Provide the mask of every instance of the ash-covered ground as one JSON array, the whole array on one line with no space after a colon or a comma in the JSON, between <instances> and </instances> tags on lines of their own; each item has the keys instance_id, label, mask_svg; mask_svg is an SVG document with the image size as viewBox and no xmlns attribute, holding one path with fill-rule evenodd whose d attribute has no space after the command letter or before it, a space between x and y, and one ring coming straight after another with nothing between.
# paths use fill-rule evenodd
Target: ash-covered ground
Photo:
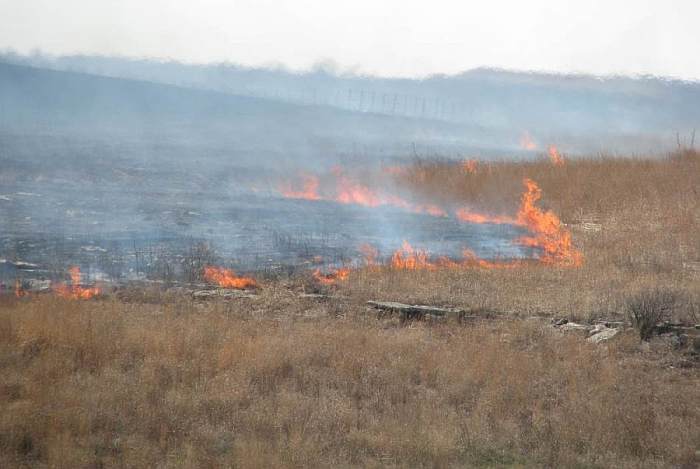
<instances>
[{"instance_id":1,"label":"ash-covered ground","mask_svg":"<svg viewBox=\"0 0 700 469\"><path fill-rule=\"evenodd\" d=\"M15 178L3 183L0 195L0 259L0 278L7 285L17 277L54 278L62 276L69 265L79 265L88 278L112 281L158 278L187 279L187 266L196 263L222 263L243 271L281 271L314 266L335 266L361 259L360 246L368 244L378 249L381 257L388 257L405 241L432 254L459 258L466 247L482 258L510 258L528 255L522 248L511 244L521 231L510 225L468 224L450 218L418 214L393 207L366 207L329 201L284 199L271 189L251 191L269 178L279 177L261 169L233 171L231 180L209 182L206 168L164 171L157 168L116 166L108 168L80 167L72 169L17 168Z\"/></svg>"}]
</instances>

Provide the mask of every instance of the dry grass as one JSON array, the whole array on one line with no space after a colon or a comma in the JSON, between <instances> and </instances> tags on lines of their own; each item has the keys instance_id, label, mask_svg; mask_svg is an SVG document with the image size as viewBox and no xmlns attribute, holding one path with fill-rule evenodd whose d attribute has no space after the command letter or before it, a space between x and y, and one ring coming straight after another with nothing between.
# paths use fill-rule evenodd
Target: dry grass
<instances>
[{"instance_id":1,"label":"dry grass","mask_svg":"<svg viewBox=\"0 0 700 469\"><path fill-rule=\"evenodd\" d=\"M470 270L459 272L364 272L353 277L342 289L352 295L390 297L397 300L408 297L417 302L436 302L517 314L560 315L576 318L623 316L626 297L648 289L674 289L691 298L686 308L679 310L677 319L697 322L700 300L700 155L694 152L686 152L666 159L598 158L570 161L560 168L548 162L481 164L474 175L450 164L437 162L418 162L401 180L404 185L443 206L468 206L476 210L498 214L515 215L525 178L533 178L543 190L541 205L557 214L572 233L575 246L584 253L584 267L574 269L534 265L514 270Z\"/></svg>"},{"instance_id":2,"label":"dry grass","mask_svg":"<svg viewBox=\"0 0 700 469\"><path fill-rule=\"evenodd\" d=\"M407 328L366 316L356 303L350 302L341 307L296 298L285 289L270 285L261 299L195 305L183 299L158 305L128 304L114 300L83 302L61 300L50 296L3 304L0 308L1 385L0 390L0 460L4 467L44 466L55 467L271 467L353 466L444 467L452 466L647 467L692 464L700 432L699 383L697 371L668 369L636 351L637 338L633 332L608 347L594 346L574 336L560 335L536 321L488 322L468 327L446 324L419 323Z\"/></svg>"},{"instance_id":3,"label":"dry grass","mask_svg":"<svg viewBox=\"0 0 700 469\"><path fill-rule=\"evenodd\" d=\"M548 163L482 165L475 176L438 163L420 163L405 180L432 199L511 215L518 204L522 177L534 178L544 190L543 202L567 223L587 261L578 269L530 266L519 269L416 272L368 269L353 273L348 281L331 288L337 298L325 301L300 298L293 291L315 287L305 278L263 282L259 298L195 303L182 295L151 290L127 291L99 301L68 301L48 295L19 300L0 298L0 467L532 467L696 467L700 432L700 375L697 367L679 368L688 361L661 344L640 348L638 335L631 330L606 345L592 345L576 335L562 335L530 316L555 315L576 318L622 316L629 296L650 287L673 290L685 299L680 319L696 320L700 294L699 273L687 266L700 260L700 161L694 153L664 160L590 159L555 168ZM369 298L455 305L473 309L492 319L465 326L452 323L419 322L401 328L395 319L379 320L366 312L363 301Z\"/></svg>"}]
</instances>

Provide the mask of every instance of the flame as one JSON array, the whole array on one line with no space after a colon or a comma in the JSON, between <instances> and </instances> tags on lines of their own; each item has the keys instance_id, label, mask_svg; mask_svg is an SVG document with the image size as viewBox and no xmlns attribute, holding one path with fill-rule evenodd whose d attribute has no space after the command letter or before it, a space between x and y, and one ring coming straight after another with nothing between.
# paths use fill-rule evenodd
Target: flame
<instances>
[{"instance_id":1,"label":"flame","mask_svg":"<svg viewBox=\"0 0 700 469\"><path fill-rule=\"evenodd\" d=\"M551 144L548 148L548 155L552 163L556 166L563 166L565 162L563 157L559 152L556 146Z\"/></svg>"},{"instance_id":2,"label":"flame","mask_svg":"<svg viewBox=\"0 0 700 469\"><path fill-rule=\"evenodd\" d=\"M348 267L345 267L337 269L332 269L327 273L322 273L320 269L316 269L313 274L314 279L316 279L320 283L324 285L330 285L334 284L338 281L343 281L347 279L352 270Z\"/></svg>"},{"instance_id":3,"label":"flame","mask_svg":"<svg viewBox=\"0 0 700 469\"><path fill-rule=\"evenodd\" d=\"M393 253L390 262L391 267L395 269L412 270L433 269L434 265L429 262L428 256L428 252L424 250L415 250L408 242L404 240L401 247Z\"/></svg>"},{"instance_id":4,"label":"flame","mask_svg":"<svg viewBox=\"0 0 700 469\"><path fill-rule=\"evenodd\" d=\"M80 285L81 279L80 267L74 266L69 269L69 274L71 278L71 284L69 285L62 283L53 286L53 291L59 296L70 299L89 299L99 295L102 290L98 287L83 287Z\"/></svg>"},{"instance_id":5,"label":"flame","mask_svg":"<svg viewBox=\"0 0 700 469\"><path fill-rule=\"evenodd\" d=\"M470 159L468 160L464 160L461 164L462 168L465 172L470 174L474 174L477 172L478 162L478 161L474 159Z\"/></svg>"},{"instance_id":6,"label":"flame","mask_svg":"<svg viewBox=\"0 0 700 469\"><path fill-rule=\"evenodd\" d=\"M466 222L480 224L488 223L493 224L516 224L517 220L511 217L505 216L495 216L473 212L466 208L460 208L455 212L455 216L461 221Z\"/></svg>"},{"instance_id":7,"label":"flame","mask_svg":"<svg viewBox=\"0 0 700 469\"><path fill-rule=\"evenodd\" d=\"M541 198L542 192L536 182L527 178L524 181L526 189L521 198L521 205L517 217L518 223L522 226L526 226L532 235L521 237L518 241L521 245L540 248L542 252L539 258L540 262L551 265L580 266L583 261L583 255L572 246L571 235L563 226L559 218L552 211L544 211L535 205Z\"/></svg>"},{"instance_id":8,"label":"flame","mask_svg":"<svg viewBox=\"0 0 700 469\"><path fill-rule=\"evenodd\" d=\"M360 253L363 255L364 264L367 266L376 266L378 262L379 250L373 246L369 244L362 244L359 248Z\"/></svg>"},{"instance_id":9,"label":"flame","mask_svg":"<svg viewBox=\"0 0 700 469\"><path fill-rule=\"evenodd\" d=\"M439 207L435 205L431 204L421 204L417 205L411 205L410 210L416 213L432 215L434 217L447 217L448 215L446 211Z\"/></svg>"},{"instance_id":10,"label":"flame","mask_svg":"<svg viewBox=\"0 0 700 469\"><path fill-rule=\"evenodd\" d=\"M523 149L531 151L537 149L537 145L532 138L529 133L530 132L525 131L522 135L520 141L520 145Z\"/></svg>"},{"instance_id":11,"label":"flame","mask_svg":"<svg viewBox=\"0 0 700 469\"><path fill-rule=\"evenodd\" d=\"M244 289L257 286L255 279L248 277L240 277L236 275L234 271L220 267L210 266L206 266L204 269L204 277L206 281L216 284L221 287L226 288Z\"/></svg>"},{"instance_id":12,"label":"flame","mask_svg":"<svg viewBox=\"0 0 700 469\"><path fill-rule=\"evenodd\" d=\"M344 174L341 168L334 168L333 173L337 179L336 188L337 192L336 201L345 204L354 204L371 207L376 207L385 203L377 193L366 186L351 180L349 177Z\"/></svg>"},{"instance_id":13,"label":"flame","mask_svg":"<svg viewBox=\"0 0 700 469\"><path fill-rule=\"evenodd\" d=\"M22 287L22 283L19 279L15 279L15 296L18 298L24 297L28 295L28 294Z\"/></svg>"},{"instance_id":14,"label":"flame","mask_svg":"<svg viewBox=\"0 0 700 469\"><path fill-rule=\"evenodd\" d=\"M321 198L318 193L319 183L319 179L316 175L305 173L300 173L301 183L301 188L295 188L291 183L283 184L278 188L284 197L290 198L310 200L320 200Z\"/></svg>"},{"instance_id":15,"label":"flame","mask_svg":"<svg viewBox=\"0 0 700 469\"><path fill-rule=\"evenodd\" d=\"M359 182L352 180L340 166L332 169L332 174L335 179L335 194L331 196L322 196L318 191L320 185L318 176L303 173L301 184L284 183L279 185L278 190L284 197L309 200L330 200L344 204L354 204L372 208L386 205L399 208L416 213L425 214L437 217L444 217L448 216L447 212L434 204L415 204L395 195L380 193ZM391 172L399 174L399 167L389 167ZM405 172L405 168L400 170Z\"/></svg>"}]
</instances>

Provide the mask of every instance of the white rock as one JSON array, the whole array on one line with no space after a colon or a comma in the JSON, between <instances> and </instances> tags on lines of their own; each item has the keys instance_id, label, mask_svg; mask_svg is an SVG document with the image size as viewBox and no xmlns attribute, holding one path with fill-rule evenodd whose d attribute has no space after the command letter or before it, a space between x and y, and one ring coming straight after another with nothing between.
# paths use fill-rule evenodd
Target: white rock
<instances>
[{"instance_id":1,"label":"white rock","mask_svg":"<svg viewBox=\"0 0 700 469\"><path fill-rule=\"evenodd\" d=\"M621 329L609 328L602 326L602 328L596 327L597 332L595 332L587 339L589 342L597 344L608 340L616 336L620 331Z\"/></svg>"}]
</instances>

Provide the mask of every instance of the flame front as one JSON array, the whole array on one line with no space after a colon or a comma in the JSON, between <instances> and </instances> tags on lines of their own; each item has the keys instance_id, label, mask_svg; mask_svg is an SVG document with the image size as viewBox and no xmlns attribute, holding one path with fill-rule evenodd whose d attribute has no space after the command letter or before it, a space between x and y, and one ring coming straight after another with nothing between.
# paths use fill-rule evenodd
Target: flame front
<instances>
[{"instance_id":1,"label":"flame front","mask_svg":"<svg viewBox=\"0 0 700 469\"><path fill-rule=\"evenodd\" d=\"M284 197L290 198L310 200L320 200L321 198L318 193L319 185L319 179L316 175L304 173L300 174L301 180L301 188L296 188L290 183L280 185L279 190Z\"/></svg>"},{"instance_id":2,"label":"flame front","mask_svg":"<svg viewBox=\"0 0 700 469\"><path fill-rule=\"evenodd\" d=\"M347 280L352 270L348 267L344 267L337 269L332 269L326 273L322 273L320 269L316 269L313 274L314 279L323 285L332 285L340 281Z\"/></svg>"},{"instance_id":3,"label":"flame front","mask_svg":"<svg viewBox=\"0 0 700 469\"><path fill-rule=\"evenodd\" d=\"M257 286L257 283L254 278L237 276L234 271L220 267L210 266L206 266L204 269L204 277L206 281L216 284L223 288L228 288L243 289Z\"/></svg>"},{"instance_id":4,"label":"flame front","mask_svg":"<svg viewBox=\"0 0 700 469\"><path fill-rule=\"evenodd\" d=\"M62 283L53 286L53 290L58 296L69 299L89 299L97 296L101 294L101 289L98 287L83 287L80 285L81 279L80 267L74 266L69 269L69 274L71 278L71 284L69 285Z\"/></svg>"},{"instance_id":5,"label":"flame front","mask_svg":"<svg viewBox=\"0 0 700 469\"><path fill-rule=\"evenodd\" d=\"M281 184L277 187L281 195L287 198L310 200L328 200L344 204L351 204L374 208L381 206L391 206L416 213L425 214L437 217L444 217L448 216L447 212L434 204L420 204L412 203L396 195L383 193L375 190L360 182L353 180L341 167L335 167L331 173L334 179L333 194L323 194L319 193L320 184L318 176L305 173L301 175L301 182L296 184L288 183ZM384 172L394 175L400 174L399 167L388 167L392 170Z\"/></svg>"},{"instance_id":6,"label":"flame front","mask_svg":"<svg viewBox=\"0 0 700 469\"><path fill-rule=\"evenodd\" d=\"M474 212L466 208L460 208L455 212L455 216L461 221L470 223L483 224L487 223L492 224L514 224L517 222L514 218L506 216L495 216Z\"/></svg>"},{"instance_id":7,"label":"flame front","mask_svg":"<svg viewBox=\"0 0 700 469\"><path fill-rule=\"evenodd\" d=\"M544 211L535 205L541 198L542 192L536 182L527 178L523 181L527 189L522 195L520 208L517 218L519 224L526 227L532 235L522 237L517 241L524 246L536 247L542 250L539 260L545 264L571 266L580 266L583 261L583 255L572 246L571 234L563 227L559 218L551 211Z\"/></svg>"},{"instance_id":8,"label":"flame front","mask_svg":"<svg viewBox=\"0 0 700 469\"><path fill-rule=\"evenodd\" d=\"M435 267L429 261L427 251L414 249L405 239L402 244L402 247L394 252L391 258L391 267L396 269L411 270L432 269Z\"/></svg>"}]
</instances>

